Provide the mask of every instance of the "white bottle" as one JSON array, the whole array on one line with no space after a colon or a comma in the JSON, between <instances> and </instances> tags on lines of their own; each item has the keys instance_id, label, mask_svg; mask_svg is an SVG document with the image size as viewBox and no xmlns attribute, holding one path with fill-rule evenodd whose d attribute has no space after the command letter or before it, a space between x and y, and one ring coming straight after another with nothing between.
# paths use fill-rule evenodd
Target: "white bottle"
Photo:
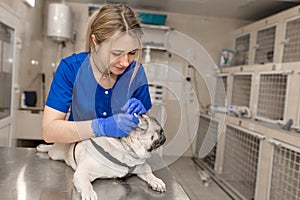
<instances>
[{"instance_id":1,"label":"white bottle","mask_svg":"<svg viewBox=\"0 0 300 200\"><path fill-rule=\"evenodd\" d=\"M26 108L27 107L25 103L25 93L23 92L21 96L21 100L20 105L21 108Z\"/></svg>"},{"instance_id":2,"label":"white bottle","mask_svg":"<svg viewBox=\"0 0 300 200\"><path fill-rule=\"evenodd\" d=\"M145 63L149 63L151 61L151 57L150 53L151 51L149 46L147 46L145 52L146 53L145 56Z\"/></svg>"}]
</instances>

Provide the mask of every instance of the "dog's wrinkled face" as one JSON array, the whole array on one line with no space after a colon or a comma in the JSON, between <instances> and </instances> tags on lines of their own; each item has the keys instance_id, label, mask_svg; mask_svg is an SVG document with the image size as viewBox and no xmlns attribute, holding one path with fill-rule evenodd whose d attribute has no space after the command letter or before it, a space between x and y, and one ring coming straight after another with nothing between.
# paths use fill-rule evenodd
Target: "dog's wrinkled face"
<instances>
[{"instance_id":1,"label":"dog's wrinkled face","mask_svg":"<svg viewBox=\"0 0 300 200\"><path fill-rule=\"evenodd\" d=\"M137 128L136 128L132 131L130 135L137 138L147 151L150 152L153 150L158 148L164 144L166 140L163 129L156 119L152 117L150 117L146 115L138 115L139 120L140 122Z\"/></svg>"}]
</instances>

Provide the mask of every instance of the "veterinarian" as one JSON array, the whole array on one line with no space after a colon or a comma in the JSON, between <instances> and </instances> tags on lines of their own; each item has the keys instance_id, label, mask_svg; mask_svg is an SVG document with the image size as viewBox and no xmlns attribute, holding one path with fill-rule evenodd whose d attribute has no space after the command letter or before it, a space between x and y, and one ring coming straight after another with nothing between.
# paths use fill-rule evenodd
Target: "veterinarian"
<instances>
[{"instance_id":1,"label":"veterinarian","mask_svg":"<svg viewBox=\"0 0 300 200\"><path fill-rule=\"evenodd\" d=\"M45 106L43 118L43 137L46 142L67 143L71 143L94 137L106 136L113 137L120 137L127 136L132 129L136 127L139 121L135 114L145 114L152 106L148 89L147 79L143 67L140 63L141 55L141 43L140 38L142 34L140 23L133 10L126 5L116 4L109 4L94 12L90 18L87 29L86 37L86 52L75 54L61 60L52 82Z\"/></svg>"}]
</instances>

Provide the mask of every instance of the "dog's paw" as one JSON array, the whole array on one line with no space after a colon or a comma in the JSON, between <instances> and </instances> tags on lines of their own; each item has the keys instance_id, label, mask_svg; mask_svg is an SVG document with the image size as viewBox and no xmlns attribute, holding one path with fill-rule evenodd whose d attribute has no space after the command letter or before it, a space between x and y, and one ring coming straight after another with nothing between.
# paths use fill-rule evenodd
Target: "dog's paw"
<instances>
[{"instance_id":1,"label":"dog's paw","mask_svg":"<svg viewBox=\"0 0 300 200\"><path fill-rule=\"evenodd\" d=\"M84 200L98 200L97 193L93 190L90 191L80 192L81 194L81 199Z\"/></svg>"},{"instance_id":2,"label":"dog's paw","mask_svg":"<svg viewBox=\"0 0 300 200\"><path fill-rule=\"evenodd\" d=\"M39 144L36 148L37 152L41 152L46 153L50 150L53 145L41 144Z\"/></svg>"},{"instance_id":3,"label":"dog's paw","mask_svg":"<svg viewBox=\"0 0 300 200\"><path fill-rule=\"evenodd\" d=\"M165 192L166 190L166 186L164 182L160 179L155 177L155 179L154 177L151 181L150 179L148 183L150 185L153 190L161 192Z\"/></svg>"},{"instance_id":4,"label":"dog's paw","mask_svg":"<svg viewBox=\"0 0 300 200\"><path fill-rule=\"evenodd\" d=\"M36 154L39 158L44 159L49 159L49 158L48 154L40 152L37 152Z\"/></svg>"}]
</instances>

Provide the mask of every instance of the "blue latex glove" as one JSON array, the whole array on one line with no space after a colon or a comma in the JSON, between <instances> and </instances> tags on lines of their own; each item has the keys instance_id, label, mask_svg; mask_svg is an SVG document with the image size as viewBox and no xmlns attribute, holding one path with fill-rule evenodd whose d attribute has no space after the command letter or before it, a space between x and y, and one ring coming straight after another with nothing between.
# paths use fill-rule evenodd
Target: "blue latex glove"
<instances>
[{"instance_id":1,"label":"blue latex glove","mask_svg":"<svg viewBox=\"0 0 300 200\"><path fill-rule=\"evenodd\" d=\"M145 114L146 112L146 110L144 106L141 101L135 98L130 98L132 99L129 99L126 103L121 109L123 111L128 114Z\"/></svg>"},{"instance_id":2,"label":"blue latex glove","mask_svg":"<svg viewBox=\"0 0 300 200\"><path fill-rule=\"evenodd\" d=\"M138 118L133 115L129 114L121 113L109 117L107 118L99 118L92 120L92 122L91 126L93 130L96 137L102 136L115 137L119 137L128 136L131 130L136 127L139 122Z\"/></svg>"}]
</instances>

